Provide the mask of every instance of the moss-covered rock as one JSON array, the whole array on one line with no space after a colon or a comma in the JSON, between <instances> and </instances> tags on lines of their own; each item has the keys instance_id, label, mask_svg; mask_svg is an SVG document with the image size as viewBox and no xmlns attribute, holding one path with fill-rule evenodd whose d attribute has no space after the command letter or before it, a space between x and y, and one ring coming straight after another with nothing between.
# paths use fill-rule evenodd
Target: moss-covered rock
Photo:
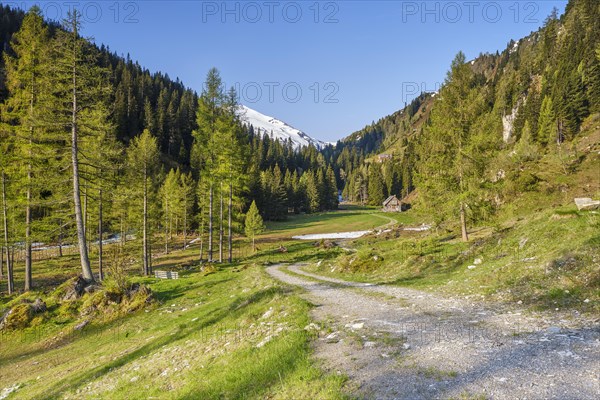
<instances>
[{"instance_id":1,"label":"moss-covered rock","mask_svg":"<svg viewBox=\"0 0 600 400\"><path fill-rule=\"evenodd\" d=\"M4 329L9 330L26 328L30 323L34 316L33 307L28 303L22 303L18 304L9 310L2 319L0 323L0 329Z\"/></svg>"}]
</instances>

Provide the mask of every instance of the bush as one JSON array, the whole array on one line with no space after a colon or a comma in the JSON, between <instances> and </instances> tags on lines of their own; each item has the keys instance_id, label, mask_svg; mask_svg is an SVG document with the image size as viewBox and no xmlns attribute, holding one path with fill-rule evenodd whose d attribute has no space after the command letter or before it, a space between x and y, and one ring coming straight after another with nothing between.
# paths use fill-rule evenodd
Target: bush
<instances>
[{"instance_id":1,"label":"bush","mask_svg":"<svg viewBox=\"0 0 600 400\"><path fill-rule=\"evenodd\" d=\"M126 260L122 250L119 248L111 252L108 264L107 265L107 277L103 283L106 289L115 289L117 292L124 293L129 289L130 285L126 269Z\"/></svg>"}]
</instances>

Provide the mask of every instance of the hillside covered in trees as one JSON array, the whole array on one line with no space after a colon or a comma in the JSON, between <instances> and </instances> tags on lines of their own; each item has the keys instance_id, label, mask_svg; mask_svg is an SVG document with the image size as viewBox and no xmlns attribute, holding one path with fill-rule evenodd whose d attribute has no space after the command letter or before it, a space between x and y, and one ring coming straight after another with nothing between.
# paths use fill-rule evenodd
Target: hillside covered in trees
<instances>
[{"instance_id":1,"label":"hillside covered in trees","mask_svg":"<svg viewBox=\"0 0 600 400\"><path fill-rule=\"evenodd\" d=\"M201 237L201 259L215 260L232 259L232 236L242 230L244 214L254 200L266 220L282 220L291 212L315 212L337 207L338 192L335 174L315 147L294 150L292 143L272 139L268 134L260 135L240 118L236 93L226 90L216 69L209 71L204 92L198 94L163 74L150 72L128 58L119 57L103 46L97 47L80 35L83 28L76 11L61 25L46 23L37 7L26 13L2 5L0 9L2 49L0 89L2 157L0 163L2 182L2 276L6 264L9 292L13 290L13 264L24 261L26 273L25 290L33 287L32 246L36 243L47 243L60 247L77 244L83 275L87 280L103 277L102 240L116 235L124 242L131 233L142 239L144 275L152 272L150 244L160 234L168 253L173 233L183 232L185 247L189 233L193 230ZM99 243L98 272L94 273L89 253L92 242Z\"/></svg>"},{"instance_id":2,"label":"hillside covered in trees","mask_svg":"<svg viewBox=\"0 0 600 400\"><path fill-rule=\"evenodd\" d=\"M429 208L437 222L456 221L461 214L468 220L475 222L491 217L505 205L521 194L529 192L556 193L579 190L580 194L593 195L598 191L598 175L582 188L573 175L589 168L593 161L579 152L574 143L595 128L600 113L600 4L592 0L571 0L560 18L555 10L545 21L543 27L517 42L511 41L502 53L484 54L469 62L462 53L453 60L440 93L424 93L403 109L372 124L340 141L335 148L324 149L326 160L332 163L339 174L345 198L377 205L389 194L406 195L416 188L420 206ZM379 159L379 154L388 154L387 158Z\"/></svg>"}]
</instances>

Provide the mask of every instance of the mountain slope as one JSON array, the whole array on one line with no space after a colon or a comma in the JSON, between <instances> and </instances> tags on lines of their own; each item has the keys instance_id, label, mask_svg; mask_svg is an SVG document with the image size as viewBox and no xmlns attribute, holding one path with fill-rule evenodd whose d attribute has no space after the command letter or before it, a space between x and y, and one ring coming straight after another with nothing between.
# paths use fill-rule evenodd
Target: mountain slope
<instances>
[{"instance_id":1,"label":"mountain slope","mask_svg":"<svg viewBox=\"0 0 600 400\"><path fill-rule=\"evenodd\" d=\"M255 133L262 135L268 134L273 138L284 142L290 139L295 148L312 145L319 149L324 147L326 143L312 138L305 133L297 129L278 119L263 114L246 106L241 104L239 114L243 123L254 126Z\"/></svg>"}]
</instances>

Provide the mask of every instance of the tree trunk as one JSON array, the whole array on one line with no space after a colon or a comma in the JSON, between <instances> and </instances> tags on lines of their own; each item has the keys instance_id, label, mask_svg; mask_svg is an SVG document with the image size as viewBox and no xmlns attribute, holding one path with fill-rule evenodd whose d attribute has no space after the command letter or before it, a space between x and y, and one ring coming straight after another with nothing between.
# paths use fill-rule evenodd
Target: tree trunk
<instances>
[{"instance_id":1,"label":"tree trunk","mask_svg":"<svg viewBox=\"0 0 600 400\"><path fill-rule=\"evenodd\" d=\"M200 237L199 235L200 241L200 261L202 264L203 260L204 240L204 231L203 233L204 225L204 218L202 217L200 225Z\"/></svg>"},{"instance_id":2,"label":"tree trunk","mask_svg":"<svg viewBox=\"0 0 600 400\"><path fill-rule=\"evenodd\" d=\"M63 224L62 220L59 220L59 234L58 241L59 257L63 257Z\"/></svg>"},{"instance_id":3,"label":"tree trunk","mask_svg":"<svg viewBox=\"0 0 600 400\"><path fill-rule=\"evenodd\" d=\"M222 182L220 185L220 203L219 234L219 263L223 263L223 242L224 236L223 223L223 219L224 213L223 215L224 201L223 197Z\"/></svg>"},{"instance_id":4,"label":"tree trunk","mask_svg":"<svg viewBox=\"0 0 600 400\"><path fill-rule=\"evenodd\" d=\"M124 224L123 219L124 219L122 215L120 217L120 233L121 231L120 244L121 248L123 248L126 242L126 234L124 230Z\"/></svg>"},{"instance_id":5,"label":"tree trunk","mask_svg":"<svg viewBox=\"0 0 600 400\"><path fill-rule=\"evenodd\" d=\"M73 101L72 118L72 138L71 149L73 176L73 193L78 242L83 278L89 282L94 282L94 278L90 264L88 250L83 223L82 209L80 195L79 173L78 150L78 124L77 117L78 113L77 104L77 72L75 64L73 67L73 78L72 97Z\"/></svg>"},{"instance_id":6,"label":"tree trunk","mask_svg":"<svg viewBox=\"0 0 600 400\"><path fill-rule=\"evenodd\" d=\"M8 238L8 218L7 211L6 188L6 177L3 171L2 174L2 194L3 214L4 236L4 245L6 248L6 258L7 280L7 288L8 294L12 294L14 290L13 263L12 264L11 253Z\"/></svg>"},{"instance_id":7,"label":"tree trunk","mask_svg":"<svg viewBox=\"0 0 600 400\"><path fill-rule=\"evenodd\" d=\"M33 138L33 128L30 129L29 152L29 160L27 176L26 208L25 219L25 281L24 290L28 291L32 289L32 256L31 233L31 222L32 218L31 211L32 191L31 187L32 181L32 170L31 159L33 155L32 147L33 143L32 136Z\"/></svg>"},{"instance_id":8,"label":"tree trunk","mask_svg":"<svg viewBox=\"0 0 600 400\"><path fill-rule=\"evenodd\" d=\"M230 181L229 188L229 192L228 215L228 262L232 264L232 208L232 199L233 191L231 182Z\"/></svg>"},{"instance_id":9,"label":"tree trunk","mask_svg":"<svg viewBox=\"0 0 600 400\"><path fill-rule=\"evenodd\" d=\"M148 249L147 232L148 228L147 223L148 210L147 191L147 172L145 167L144 175L143 192L143 265L144 275L149 276L149 258Z\"/></svg>"},{"instance_id":10,"label":"tree trunk","mask_svg":"<svg viewBox=\"0 0 600 400\"><path fill-rule=\"evenodd\" d=\"M165 225L164 229L165 241L164 246L165 244L165 253L168 254L169 252L168 242L169 240L169 213L169 208L168 199L166 200L165 221Z\"/></svg>"},{"instance_id":11,"label":"tree trunk","mask_svg":"<svg viewBox=\"0 0 600 400\"><path fill-rule=\"evenodd\" d=\"M461 226L462 240L465 242L469 241L468 240L468 236L466 224L465 210L464 203L461 202L460 207L460 220Z\"/></svg>"},{"instance_id":12,"label":"tree trunk","mask_svg":"<svg viewBox=\"0 0 600 400\"><path fill-rule=\"evenodd\" d=\"M83 199L84 197L83 208L83 224L84 234L88 248L89 250L90 244L89 239L88 224L89 220L88 219L88 187L87 183L85 183L84 188Z\"/></svg>"},{"instance_id":13,"label":"tree trunk","mask_svg":"<svg viewBox=\"0 0 600 400\"><path fill-rule=\"evenodd\" d=\"M100 187L99 194L99 209L98 216L99 220L98 225L98 237L99 235L98 253L99 279L100 281L104 280L103 265L103 197L103 192Z\"/></svg>"},{"instance_id":14,"label":"tree trunk","mask_svg":"<svg viewBox=\"0 0 600 400\"><path fill-rule=\"evenodd\" d=\"M209 192L209 215L208 238L208 262L213 262L213 196L213 185L211 181Z\"/></svg>"},{"instance_id":15,"label":"tree trunk","mask_svg":"<svg viewBox=\"0 0 600 400\"><path fill-rule=\"evenodd\" d=\"M187 246L187 210L188 210L187 206L187 202L186 201L185 205L183 223L183 249L185 250Z\"/></svg>"}]
</instances>

